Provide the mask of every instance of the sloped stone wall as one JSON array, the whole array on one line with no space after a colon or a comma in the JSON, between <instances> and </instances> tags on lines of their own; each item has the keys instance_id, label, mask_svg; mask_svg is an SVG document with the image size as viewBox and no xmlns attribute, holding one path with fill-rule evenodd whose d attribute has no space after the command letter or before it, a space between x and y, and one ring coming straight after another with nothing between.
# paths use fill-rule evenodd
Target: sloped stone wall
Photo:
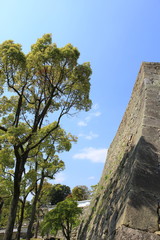
<instances>
[{"instance_id":1,"label":"sloped stone wall","mask_svg":"<svg viewBox=\"0 0 160 240\"><path fill-rule=\"evenodd\" d=\"M126 239L130 231L125 229L132 229L132 235L136 229L149 234L147 240L152 240L154 235L156 239L160 239L160 237L154 234L158 229L160 224L160 211L159 207L160 195L160 189L159 185L160 181L160 63L142 63L133 91L131 98L123 118L116 135L109 149L106 162L101 179L98 185L97 191L88 210L84 216L77 235L77 240L101 240L105 239L110 240L115 240L124 239L116 236L126 235ZM144 239L146 238L140 237L136 239Z\"/></svg>"}]
</instances>

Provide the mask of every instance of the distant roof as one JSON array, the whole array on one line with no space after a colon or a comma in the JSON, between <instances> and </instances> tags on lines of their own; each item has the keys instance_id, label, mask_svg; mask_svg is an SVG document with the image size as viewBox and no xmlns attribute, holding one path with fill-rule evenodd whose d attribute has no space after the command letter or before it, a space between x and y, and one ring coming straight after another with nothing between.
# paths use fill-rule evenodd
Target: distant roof
<instances>
[{"instance_id":1,"label":"distant roof","mask_svg":"<svg viewBox=\"0 0 160 240\"><path fill-rule=\"evenodd\" d=\"M92 200L84 200L82 201L78 201L78 207L85 207L90 205L90 201Z\"/></svg>"},{"instance_id":2,"label":"distant roof","mask_svg":"<svg viewBox=\"0 0 160 240\"><path fill-rule=\"evenodd\" d=\"M82 208L90 205L90 201L92 200L84 200L82 201L77 201L78 205L78 207L82 207ZM55 208L57 206L55 205L47 205L45 206L41 209L46 209L46 207L49 211Z\"/></svg>"}]
</instances>

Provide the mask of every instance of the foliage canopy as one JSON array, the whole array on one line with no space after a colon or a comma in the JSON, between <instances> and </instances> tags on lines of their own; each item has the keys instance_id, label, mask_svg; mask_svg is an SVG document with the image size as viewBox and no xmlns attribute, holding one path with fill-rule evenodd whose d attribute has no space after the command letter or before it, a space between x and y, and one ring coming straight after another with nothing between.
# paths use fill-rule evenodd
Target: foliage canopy
<instances>
[{"instance_id":1,"label":"foliage canopy","mask_svg":"<svg viewBox=\"0 0 160 240\"><path fill-rule=\"evenodd\" d=\"M82 213L82 209L78 207L77 202L74 200L70 198L68 198L63 201L58 203L56 207L54 209L47 213L42 224L42 235L46 234L51 233L55 235L57 234L58 230L62 230L64 237L68 240L70 240L71 230L72 232L73 227L77 226L78 222L79 222L78 219L79 215Z\"/></svg>"},{"instance_id":2,"label":"foliage canopy","mask_svg":"<svg viewBox=\"0 0 160 240\"><path fill-rule=\"evenodd\" d=\"M72 197L77 200L79 201L86 200L90 198L90 192L87 186L83 185L81 185L74 187L72 190Z\"/></svg>"},{"instance_id":3,"label":"foliage canopy","mask_svg":"<svg viewBox=\"0 0 160 240\"><path fill-rule=\"evenodd\" d=\"M69 186L59 184L55 184L55 186L54 184L50 192L50 203L53 205L57 204L57 203L62 201L65 200L66 197L70 194L71 194L71 191Z\"/></svg>"},{"instance_id":4,"label":"foliage canopy","mask_svg":"<svg viewBox=\"0 0 160 240\"><path fill-rule=\"evenodd\" d=\"M56 44L52 43L52 39L51 34L45 34L42 38L38 39L36 43L31 46L31 51L27 54L23 53L21 45L15 43L11 39L0 44L0 167L4 174L14 168L13 179L13 193L7 229L4 240L11 240L15 220L20 193L20 187L23 176L26 174L26 164L34 160L39 161L39 166L44 170L47 175L50 171L50 176L54 174L55 170L52 164L53 159L62 166L63 164L57 156L57 153L65 150L68 151L71 147L71 142L76 140L74 136L65 132L60 126L61 118L65 115L70 114L82 110L88 111L91 106L91 101L89 98L91 69L89 63L78 64L78 59L80 55L79 51L69 43L64 47L58 48Z\"/></svg>"}]
</instances>

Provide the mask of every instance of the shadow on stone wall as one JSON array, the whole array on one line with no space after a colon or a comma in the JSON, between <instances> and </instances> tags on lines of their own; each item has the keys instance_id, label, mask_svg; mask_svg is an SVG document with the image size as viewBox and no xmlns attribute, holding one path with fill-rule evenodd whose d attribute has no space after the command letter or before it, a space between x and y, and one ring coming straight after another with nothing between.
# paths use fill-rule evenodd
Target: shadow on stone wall
<instances>
[{"instance_id":1,"label":"shadow on stone wall","mask_svg":"<svg viewBox=\"0 0 160 240\"><path fill-rule=\"evenodd\" d=\"M160 164L158 161L157 149L153 145L149 143L142 136L137 145L130 148L124 155L112 178L106 180L110 182L105 183L105 177L103 176L104 181L101 181L103 188L107 185L107 188L96 195L91 206L90 213L87 219L81 224L77 239L100 240L106 239L110 240L114 239L114 234L116 233L116 229L123 225L128 226L131 228L139 229L152 232L158 230L158 203L160 196L160 189L159 185L160 181ZM117 159L113 159L114 162Z\"/></svg>"}]
</instances>

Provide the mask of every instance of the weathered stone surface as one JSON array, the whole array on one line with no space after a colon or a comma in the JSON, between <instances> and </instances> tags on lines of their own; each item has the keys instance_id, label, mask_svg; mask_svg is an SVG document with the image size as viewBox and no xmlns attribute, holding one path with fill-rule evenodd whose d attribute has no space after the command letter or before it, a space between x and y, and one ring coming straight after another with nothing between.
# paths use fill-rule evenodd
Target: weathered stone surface
<instances>
[{"instance_id":1,"label":"weathered stone surface","mask_svg":"<svg viewBox=\"0 0 160 240\"><path fill-rule=\"evenodd\" d=\"M81 223L77 237L78 240L111 240L132 239L126 235L132 230L125 230L126 239L121 237L123 224L130 229L139 229L139 237L133 239L142 239L149 240L155 235L158 240L157 235L150 234L159 231L160 211L158 207L160 199L160 118L160 63L143 63L133 90L131 98L117 133L109 149L106 163L103 172L102 177L98 185L97 191L93 200ZM151 238L144 238L145 234L140 234L140 230L144 233L149 234Z\"/></svg>"},{"instance_id":2,"label":"weathered stone surface","mask_svg":"<svg viewBox=\"0 0 160 240\"><path fill-rule=\"evenodd\" d=\"M123 226L118 229L117 229L116 233L114 237L115 240L160 240L160 236L157 235L153 233L149 233L147 232L134 229L129 228L124 226Z\"/></svg>"}]
</instances>

